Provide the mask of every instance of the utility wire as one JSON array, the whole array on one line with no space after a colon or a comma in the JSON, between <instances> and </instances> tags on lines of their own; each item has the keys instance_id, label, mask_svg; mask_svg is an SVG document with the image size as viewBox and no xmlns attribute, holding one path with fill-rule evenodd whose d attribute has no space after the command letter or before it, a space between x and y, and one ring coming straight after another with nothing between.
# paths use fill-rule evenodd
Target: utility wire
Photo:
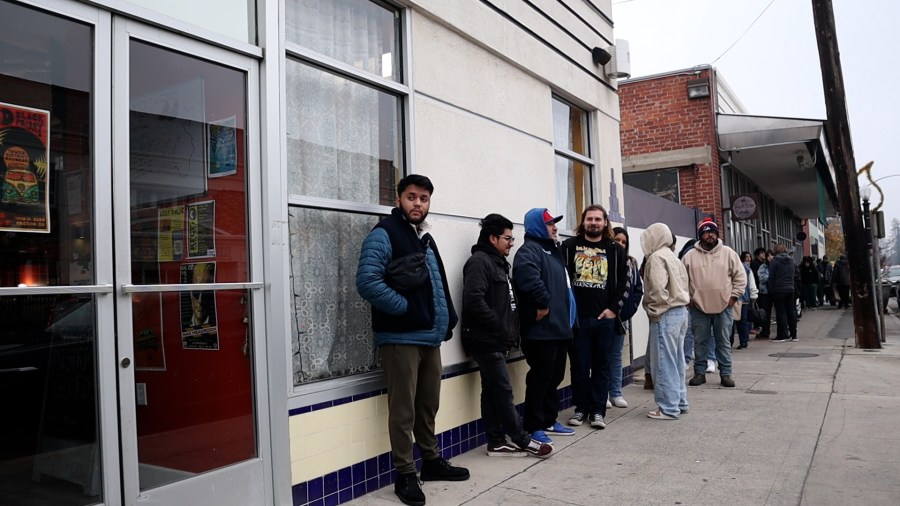
<instances>
[{"instance_id":1,"label":"utility wire","mask_svg":"<svg viewBox=\"0 0 900 506\"><path fill-rule=\"evenodd\" d=\"M771 0L767 6L763 10L735 41L720 55L716 59L711 62L711 64L714 64L733 48L748 32L769 8L773 4L775 0Z\"/></svg>"}]
</instances>

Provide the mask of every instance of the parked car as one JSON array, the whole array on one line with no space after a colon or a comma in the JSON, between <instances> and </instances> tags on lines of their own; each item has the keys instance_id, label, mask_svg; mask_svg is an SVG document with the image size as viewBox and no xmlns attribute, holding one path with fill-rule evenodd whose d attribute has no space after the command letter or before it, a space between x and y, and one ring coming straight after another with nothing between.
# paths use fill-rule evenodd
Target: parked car
<instances>
[{"instance_id":1,"label":"parked car","mask_svg":"<svg viewBox=\"0 0 900 506\"><path fill-rule=\"evenodd\" d=\"M886 267L882 275L882 279L891 286L890 291L890 297L898 297L898 287L900 287L900 265L891 265L893 266Z\"/></svg>"}]
</instances>

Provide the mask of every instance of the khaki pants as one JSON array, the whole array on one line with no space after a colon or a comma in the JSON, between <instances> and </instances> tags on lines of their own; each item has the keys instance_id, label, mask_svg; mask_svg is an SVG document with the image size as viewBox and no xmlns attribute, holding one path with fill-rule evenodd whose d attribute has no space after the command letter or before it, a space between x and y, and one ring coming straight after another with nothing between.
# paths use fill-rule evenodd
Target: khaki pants
<instances>
[{"instance_id":1,"label":"khaki pants","mask_svg":"<svg viewBox=\"0 0 900 506\"><path fill-rule=\"evenodd\" d=\"M399 474L416 473L415 462L413 458L413 435L424 460L431 460L439 457L435 432L435 418L439 405L442 367L441 363L440 348L409 345L387 344L379 348L381 365L386 377L388 397L388 431L395 466Z\"/></svg>"}]
</instances>

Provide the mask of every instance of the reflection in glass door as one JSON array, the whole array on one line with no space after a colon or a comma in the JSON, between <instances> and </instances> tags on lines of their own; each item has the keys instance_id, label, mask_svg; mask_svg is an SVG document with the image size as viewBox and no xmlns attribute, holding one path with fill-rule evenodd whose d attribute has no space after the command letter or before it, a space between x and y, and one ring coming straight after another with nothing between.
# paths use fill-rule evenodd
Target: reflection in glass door
<instances>
[{"instance_id":1,"label":"reflection in glass door","mask_svg":"<svg viewBox=\"0 0 900 506\"><path fill-rule=\"evenodd\" d=\"M115 146L127 146L127 155L114 159L115 217L117 234L128 238L127 247L117 244L117 278L123 286L119 301L120 381L133 387L133 400L121 390L126 500L132 493L163 502L204 503L261 503L260 470L252 318L262 284L252 282L249 149L249 59L236 58L243 68L196 55L223 55L197 43L127 21L116 22L115 47L128 50L114 58L114 68L127 69L126 96L116 97L114 116L122 121L114 134Z\"/></svg>"}]
</instances>

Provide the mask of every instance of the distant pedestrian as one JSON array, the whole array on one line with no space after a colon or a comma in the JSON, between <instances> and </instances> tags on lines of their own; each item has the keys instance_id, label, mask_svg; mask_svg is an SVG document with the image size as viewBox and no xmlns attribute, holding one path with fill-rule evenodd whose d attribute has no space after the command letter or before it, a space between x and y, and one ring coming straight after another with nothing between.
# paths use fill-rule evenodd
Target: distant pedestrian
<instances>
[{"instance_id":1,"label":"distant pedestrian","mask_svg":"<svg viewBox=\"0 0 900 506\"><path fill-rule=\"evenodd\" d=\"M738 254L719 239L719 230L716 223L708 217L698 225L699 240L683 259L689 278L691 327L696 338L695 347L694 375L688 383L692 386L704 385L707 362L707 340L698 338L713 333L720 376L720 385L734 388L735 382L732 378L732 353L730 338L733 323L732 308L744 292L747 281L745 271Z\"/></svg>"},{"instance_id":2,"label":"distant pedestrian","mask_svg":"<svg viewBox=\"0 0 900 506\"><path fill-rule=\"evenodd\" d=\"M758 298L758 303L764 314L764 318L756 339L769 339L771 326L772 297L768 290L768 280L770 275L769 266L771 261L774 257L774 253L770 250L764 252L765 257L765 261L761 263L757 271L759 280L758 289L759 293Z\"/></svg>"},{"instance_id":3,"label":"distant pedestrian","mask_svg":"<svg viewBox=\"0 0 900 506\"><path fill-rule=\"evenodd\" d=\"M641 234L640 241L646 260L643 273L645 292L643 305L650 321L649 358L654 374L654 398L658 407L646 415L650 418L660 420L673 420L689 410L685 381L684 336L688 326L688 313L686 306L690 300L687 271L674 253L675 237L665 224L655 223Z\"/></svg>"},{"instance_id":4,"label":"distant pedestrian","mask_svg":"<svg viewBox=\"0 0 900 506\"><path fill-rule=\"evenodd\" d=\"M802 306L812 310L816 308L818 304L818 299L817 295L819 279L819 274L813 259L811 256L807 256L802 259L800 266L801 296Z\"/></svg>"},{"instance_id":5,"label":"distant pedestrian","mask_svg":"<svg viewBox=\"0 0 900 506\"><path fill-rule=\"evenodd\" d=\"M839 299L839 308L849 308L851 304L850 293L850 277L849 264L846 255L840 255L838 260L833 269L832 282L838 294Z\"/></svg>"},{"instance_id":6,"label":"distant pedestrian","mask_svg":"<svg viewBox=\"0 0 900 506\"><path fill-rule=\"evenodd\" d=\"M833 267L826 254L822 259L819 268L820 277L819 302L820 306L827 302L830 306L835 306L834 294L834 290L832 285Z\"/></svg>"},{"instance_id":7,"label":"distant pedestrian","mask_svg":"<svg viewBox=\"0 0 900 506\"><path fill-rule=\"evenodd\" d=\"M465 264L463 274L462 339L464 350L471 355L478 365L482 384L481 399L481 411L485 432L488 439L487 452L488 456L524 456L529 454L543 458L551 453L552 445L535 440L524 430L514 402L513 390L506 361L510 349L519 345L519 324L517 306L510 274L510 266L506 259L515 240L512 221L498 214L488 214L481 222L481 229L477 243L471 247L472 254ZM513 444L506 440L508 434Z\"/></svg>"},{"instance_id":8,"label":"distant pedestrian","mask_svg":"<svg viewBox=\"0 0 900 506\"><path fill-rule=\"evenodd\" d=\"M772 299L776 314L777 333L772 342L784 342L788 340L797 341L797 315L796 311L794 278L795 266L792 258L787 252L786 246L778 243L774 248L775 256L769 265L768 291Z\"/></svg>"}]
</instances>

